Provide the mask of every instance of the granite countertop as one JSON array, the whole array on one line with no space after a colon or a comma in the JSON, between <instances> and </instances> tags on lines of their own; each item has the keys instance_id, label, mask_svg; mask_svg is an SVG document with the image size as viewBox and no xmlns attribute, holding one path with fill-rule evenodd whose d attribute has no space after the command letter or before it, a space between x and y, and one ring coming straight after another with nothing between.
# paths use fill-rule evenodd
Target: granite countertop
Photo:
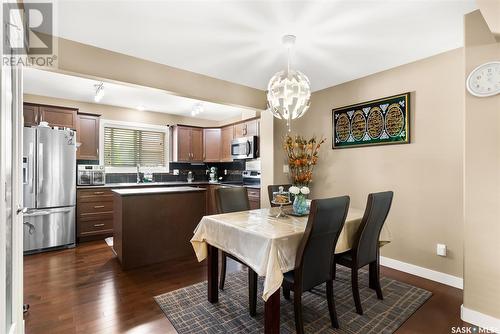
<instances>
[{"instance_id":1,"label":"granite countertop","mask_svg":"<svg viewBox=\"0 0 500 334\"><path fill-rule=\"evenodd\" d=\"M188 186L207 185L212 184L216 185L237 186L244 186L241 184L226 182L219 182L215 183L206 181L195 181L191 182L183 181L171 181L169 182L156 182L134 183L110 183L103 185L87 185L77 186L77 189L85 189L108 188L117 188L115 189L124 188L134 188L139 187L139 188L149 187L153 187L182 186ZM261 185L245 185L246 187L254 189L260 189Z\"/></svg>"},{"instance_id":2,"label":"granite countertop","mask_svg":"<svg viewBox=\"0 0 500 334\"><path fill-rule=\"evenodd\" d=\"M182 186L183 187L157 187L141 188L133 187L135 188L117 189L113 189L112 191L122 196L133 195L139 195L156 194L169 193L192 192L203 191L207 191L202 188Z\"/></svg>"}]
</instances>

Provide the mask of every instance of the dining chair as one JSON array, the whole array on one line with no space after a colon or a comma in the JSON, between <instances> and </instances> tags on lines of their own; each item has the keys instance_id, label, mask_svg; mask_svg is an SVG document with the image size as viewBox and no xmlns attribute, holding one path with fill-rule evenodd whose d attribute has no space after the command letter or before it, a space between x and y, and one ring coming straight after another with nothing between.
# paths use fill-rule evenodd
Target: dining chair
<instances>
[{"instance_id":1,"label":"dining chair","mask_svg":"<svg viewBox=\"0 0 500 334\"><path fill-rule=\"evenodd\" d=\"M369 287L375 290L378 299L383 300L383 296L380 281L379 248L379 239L381 230L390 210L393 197L393 191L382 192L369 194L365 211L363 218L356 234L352 249L346 252L335 255L335 262L333 270L335 279L336 263L351 268L351 283L353 296L357 313L361 315L363 314L359 292L358 279L358 270L364 266L369 265Z\"/></svg>"},{"instance_id":2,"label":"dining chair","mask_svg":"<svg viewBox=\"0 0 500 334\"><path fill-rule=\"evenodd\" d=\"M339 324L334 303L332 267L334 263L334 250L339 236L343 228L347 215L350 199L348 195L340 197L316 200L312 201L308 220L303 237L297 251L294 270L285 273L282 285L284 298L290 300L290 291L293 291L294 310L296 331L300 334L304 332L302 314L302 293L308 291L322 283L326 283L326 294L331 323L334 328L339 328Z\"/></svg>"},{"instance_id":3,"label":"dining chair","mask_svg":"<svg viewBox=\"0 0 500 334\"><path fill-rule=\"evenodd\" d=\"M216 189L215 194L217 211L219 214L251 210L247 189L246 187L226 187ZM248 268L249 284L249 303L250 315L254 316L256 314L257 288L257 283L258 275L250 268ZM221 250L221 268L219 282L219 289L223 291L225 282L227 262L227 257L228 257L244 265L240 260Z\"/></svg>"},{"instance_id":4,"label":"dining chair","mask_svg":"<svg viewBox=\"0 0 500 334\"><path fill-rule=\"evenodd\" d=\"M272 203L273 197L273 192L278 192L280 187L282 186L284 189L284 191L288 191L289 189L292 185L290 184L283 184L279 185L268 185L268 194L269 200L271 207L276 207L280 205L274 204Z\"/></svg>"}]
</instances>

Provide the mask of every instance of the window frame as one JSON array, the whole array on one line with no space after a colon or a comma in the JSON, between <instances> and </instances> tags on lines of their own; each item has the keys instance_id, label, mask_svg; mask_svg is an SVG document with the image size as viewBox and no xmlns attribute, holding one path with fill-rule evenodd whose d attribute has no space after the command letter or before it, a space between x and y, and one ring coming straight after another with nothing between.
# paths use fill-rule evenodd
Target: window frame
<instances>
[{"instance_id":1,"label":"window frame","mask_svg":"<svg viewBox=\"0 0 500 334\"><path fill-rule=\"evenodd\" d=\"M157 172L169 172L170 155L169 144L169 128L170 127L143 123L102 119L100 120L99 139L99 163L104 166L104 127L110 127L146 131L164 132L164 151L165 165L160 167L160 166L155 167L143 166L140 167L140 171ZM113 166L105 166L105 173L134 173L137 171L136 167L128 166L123 167Z\"/></svg>"}]
</instances>

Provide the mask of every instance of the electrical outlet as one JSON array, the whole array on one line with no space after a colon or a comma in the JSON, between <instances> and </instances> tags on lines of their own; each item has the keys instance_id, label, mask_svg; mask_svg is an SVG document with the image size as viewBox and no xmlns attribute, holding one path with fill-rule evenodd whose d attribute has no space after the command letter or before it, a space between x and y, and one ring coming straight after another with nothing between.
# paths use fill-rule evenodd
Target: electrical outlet
<instances>
[{"instance_id":1,"label":"electrical outlet","mask_svg":"<svg viewBox=\"0 0 500 334\"><path fill-rule=\"evenodd\" d=\"M178 169L174 169L173 171L173 175L179 175L179 170Z\"/></svg>"},{"instance_id":2,"label":"electrical outlet","mask_svg":"<svg viewBox=\"0 0 500 334\"><path fill-rule=\"evenodd\" d=\"M437 255L440 256L446 257L447 255L447 246L444 244L437 244L436 251Z\"/></svg>"},{"instance_id":3,"label":"electrical outlet","mask_svg":"<svg viewBox=\"0 0 500 334\"><path fill-rule=\"evenodd\" d=\"M289 172L289 166L286 164L284 164L283 167L283 173L284 173L288 174Z\"/></svg>"}]
</instances>

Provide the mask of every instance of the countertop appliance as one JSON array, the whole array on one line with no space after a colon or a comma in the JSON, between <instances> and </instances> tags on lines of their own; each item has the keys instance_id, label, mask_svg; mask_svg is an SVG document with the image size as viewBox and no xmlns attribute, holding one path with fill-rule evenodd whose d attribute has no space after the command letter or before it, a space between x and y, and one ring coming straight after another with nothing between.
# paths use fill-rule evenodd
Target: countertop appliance
<instances>
[{"instance_id":1,"label":"countertop appliance","mask_svg":"<svg viewBox=\"0 0 500 334\"><path fill-rule=\"evenodd\" d=\"M258 136L249 136L251 137L246 137L234 139L231 144L231 155L233 159L253 159L258 157Z\"/></svg>"},{"instance_id":2,"label":"countertop appliance","mask_svg":"<svg viewBox=\"0 0 500 334\"><path fill-rule=\"evenodd\" d=\"M40 126L36 127L25 127L23 133L23 206L28 209L24 216L24 253L36 252L56 247L75 245L75 217L76 195L76 142L75 131L68 129L53 129L47 126Z\"/></svg>"},{"instance_id":3,"label":"countertop appliance","mask_svg":"<svg viewBox=\"0 0 500 334\"><path fill-rule=\"evenodd\" d=\"M105 170L104 166L100 165L78 165L78 172L77 185L105 185Z\"/></svg>"}]
</instances>

